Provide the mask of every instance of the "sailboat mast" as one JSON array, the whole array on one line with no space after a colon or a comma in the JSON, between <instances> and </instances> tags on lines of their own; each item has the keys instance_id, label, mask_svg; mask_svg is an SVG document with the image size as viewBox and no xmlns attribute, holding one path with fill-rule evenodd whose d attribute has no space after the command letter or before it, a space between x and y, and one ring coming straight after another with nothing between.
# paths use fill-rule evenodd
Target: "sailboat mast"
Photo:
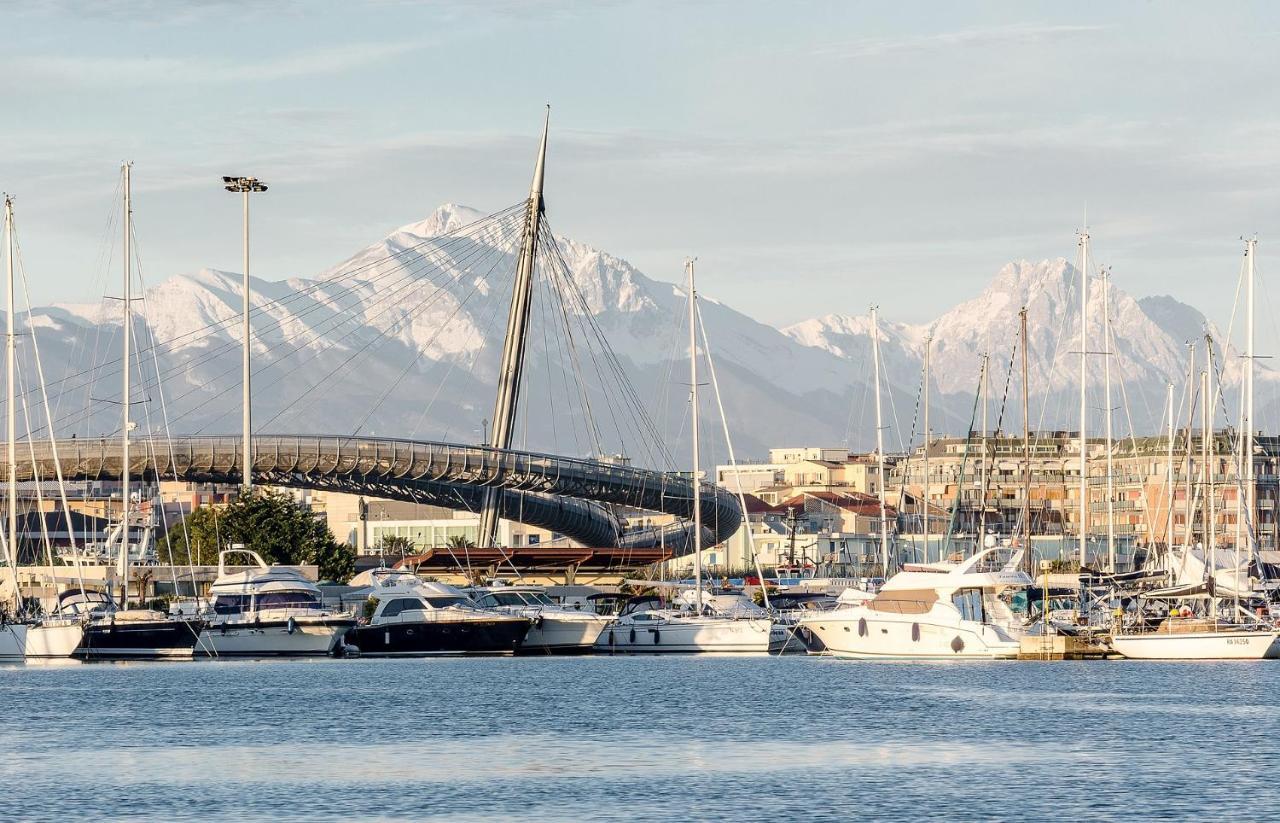
<instances>
[{"instance_id":1,"label":"sailboat mast","mask_svg":"<svg viewBox=\"0 0 1280 823\"><path fill-rule=\"evenodd\" d=\"M121 572L121 608L128 608L130 513L130 449L131 349L131 254L131 163L127 162L123 166L123 329L122 333L123 349L122 364L122 446L121 487L122 499L119 568Z\"/></svg>"},{"instance_id":2,"label":"sailboat mast","mask_svg":"<svg viewBox=\"0 0 1280 823\"><path fill-rule=\"evenodd\" d=\"M1245 393L1245 410L1243 450L1243 459L1245 463L1245 510L1242 514L1245 519L1246 538L1249 548L1249 558L1251 563L1256 545L1256 532L1254 527L1256 506L1256 479L1254 453L1254 391L1255 369L1255 265L1257 240L1255 236L1247 241L1246 338Z\"/></svg>"},{"instance_id":3,"label":"sailboat mast","mask_svg":"<svg viewBox=\"0 0 1280 823\"><path fill-rule=\"evenodd\" d=\"M1024 305L1020 312L1021 358L1023 437L1023 482L1024 480L1022 515L1023 549L1023 568L1029 575L1034 567L1032 563L1033 555L1031 541L1030 509L1031 481L1031 457L1029 415L1029 387L1027 309Z\"/></svg>"},{"instance_id":4,"label":"sailboat mast","mask_svg":"<svg viewBox=\"0 0 1280 823\"><path fill-rule=\"evenodd\" d=\"M883 438L880 367L880 355L878 321L878 307L872 306L870 310L872 329L873 365L875 388L876 438L878 460L877 479L880 513L880 532L881 566L882 574L886 579L889 575L889 551L885 481L885 460ZM928 519L928 503L927 498L924 502L924 517Z\"/></svg>"},{"instance_id":5,"label":"sailboat mast","mask_svg":"<svg viewBox=\"0 0 1280 823\"><path fill-rule=\"evenodd\" d=\"M1201 412L1202 435L1201 442L1201 462L1199 474L1200 491L1204 498L1201 502L1200 512L1202 519L1201 540L1207 552L1209 537L1208 490L1208 473L1209 452L1208 439L1209 417L1208 388L1208 372L1206 368L1200 375L1200 388L1202 397Z\"/></svg>"},{"instance_id":6,"label":"sailboat mast","mask_svg":"<svg viewBox=\"0 0 1280 823\"><path fill-rule=\"evenodd\" d=\"M1114 515L1114 456L1111 364L1110 289L1111 272L1109 268L1103 271L1103 339L1104 381L1106 470L1108 565L1108 571L1114 573L1116 569L1116 557Z\"/></svg>"},{"instance_id":7,"label":"sailboat mast","mask_svg":"<svg viewBox=\"0 0 1280 823\"><path fill-rule=\"evenodd\" d=\"M1214 478L1217 460L1216 442L1214 437L1215 401L1214 371L1215 367L1213 346L1211 337L1206 334L1207 362L1207 371L1205 385L1206 396L1204 417L1206 424L1206 437L1208 441L1206 448L1206 464L1207 482L1206 491L1208 524L1207 525L1209 551L1216 556L1216 503L1215 496L1216 484ZM1216 566L1211 566L1212 570L1216 571Z\"/></svg>"},{"instance_id":8,"label":"sailboat mast","mask_svg":"<svg viewBox=\"0 0 1280 823\"><path fill-rule=\"evenodd\" d=\"M1192 475L1192 456L1193 452L1192 433L1196 404L1195 375L1196 354L1194 342L1187 342L1189 357L1187 379L1187 414L1185 432L1185 448L1186 510L1183 544L1185 550L1193 541L1193 530L1195 514Z\"/></svg>"},{"instance_id":9,"label":"sailboat mast","mask_svg":"<svg viewBox=\"0 0 1280 823\"><path fill-rule=\"evenodd\" d=\"M6 194L5 203L7 293L7 321L6 354L8 497L7 506L7 558L14 588L15 607L20 608L21 601L17 578L18 553L17 540L16 424L15 409L15 343L14 256L14 234L12 200Z\"/></svg>"},{"instance_id":10,"label":"sailboat mast","mask_svg":"<svg viewBox=\"0 0 1280 823\"><path fill-rule=\"evenodd\" d=\"M1174 387L1172 383L1168 383L1166 387L1167 423L1168 428L1166 466L1166 528L1165 535L1166 551L1171 553L1173 545L1175 477L1174 462L1175 425L1174 406Z\"/></svg>"},{"instance_id":11,"label":"sailboat mast","mask_svg":"<svg viewBox=\"0 0 1280 823\"><path fill-rule=\"evenodd\" d=\"M697 613L702 615L702 532L700 502L699 421L696 328L696 296L693 260L687 260L685 264L688 284L689 342L690 366L690 392L692 431L692 487L695 570L695 593Z\"/></svg>"},{"instance_id":12,"label":"sailboat mast","mask_svg":"<svg viewBox=\"0 0 1280 823\"><path fill-rule=\"evenodd\" d=\"M924 561L928 563L930 556L930 514L929 509L930 487L930 475L929 448L931 436L929 418L930 396L930 362L932 335L928 334L925 339L923 385L923 414L924 452L923 456L925 513L923 526L924 548Z\"/></svg>"},{"instance_id":13,"label":"sailboat mast","mask_svg":"<svg viewBox=\"0 0 1280 823\"><path fill-rule=\"evenodd\" d=\"M1086 226L1080 236L1081 258L1081 293L1080 352L1079 445L1079 478L1078 501L1079 561L1082 568L1087 565L1088 496L1087 437L1088 409L1087 404L1088 297L1089 234Z\"/></svg>"},{"instance_id":14,"label":"sailboat mast","mask_svg":"<svg viewBox=\"0 0 1280 823\"><path fill-rule=\"evenodd\" d=\"M980 489L979 533L979 545L981 545L986 533L986 514L989 453L988 446L989 370L990 356L989 351L983 354L982 367L982 414L981 421L982 429L981 438Z\"/></svg>"}]
</instances>

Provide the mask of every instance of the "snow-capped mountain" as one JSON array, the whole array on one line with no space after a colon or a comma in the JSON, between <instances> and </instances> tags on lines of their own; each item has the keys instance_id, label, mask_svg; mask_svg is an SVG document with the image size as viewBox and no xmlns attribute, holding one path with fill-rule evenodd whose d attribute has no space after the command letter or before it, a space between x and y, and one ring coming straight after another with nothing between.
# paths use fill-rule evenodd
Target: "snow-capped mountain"
<instances>
[{"instance_id":1,"label":"snow-capped mountain","mask_svg":"<svg viewBox=\"0 0 1280 823\"><path fill-rule=\"evenodd\" d=\"M1078 429L1080 373L1080 271L1063 259L1032 263L1024 260L1006 264L980 295L955 307L925 326L881 323L883 360L892 374L921 370L926 339L932 336L931 382L937 395L971 406L980 382L982 355L990 353L992 414L996 414L1011 376L1005 428L1021 428L1019 363L1010 364L1019 335L1019 309L1027 307L1032 427ZM1220 341L1224 335L1198 311L1167 296L1135 299L1112 282L1108 302L1103 278L1095 272L1089 279L1087 382L1092 431L1097 432L1104 412L1105 352L1110 351L1115 431L1128 433L1130 418L1137 433L1160 430L1168 383L1180 393L1185 385L1189 358L1187 343L1197 344L1198 369L1205 368L1205 333ZM869 318L829 315L790 326L784 331L798 341L860 363L871 349ZM1234 349L1214 354L1231 404L1241 376L1241 364ZM1257 374L1260 383L1277 383L1277 373L1260 365ZM1109 305L1112 345L1104 340L1104 315Z\"/></svg>"},{"instance_id":2,"label":"snow-capped mountain","mask_svg":"<svg viewBox=\"0 0 1280 823\"><path fill-rule=\"evenodd\" d=\"M403 226L313 279L254 280L254 420L258 432L356 433L480 443L489 425L519 239L519 215L491 220L469 208L445 204L424 220ZM625 261L572 239L558 238L559 255L536 276L516 446L568 454L622 453L642 465L662 465L659 441L677 465L688 464L688 367L684 286L652 280ZM971 420L982 352L992 352L993 425L1023 304L1030 312L1034 425L1074 427L1079 276L1064 260L1007 264L981 294L922 327L880 320L887 448L908 443L916 418L924 341L932 333L933 391L931 426L936 433L965 431ZM865 450L875 442L869 318L830 314L779 331L704 294L702 310L731 434L739 458L760 457L770 445L842 445ZM155 284L140 307L133 418L144 433L167 424L174 433L235 433L239 424L239 274L205 270ZM33 320L60 433L113 437L120 427L119 359L120 303L104 302L37 309ZM1124 386L1138 432L1158 426L1166 381L1181 385L1186 367L1185 337L1204 325L1199 313L1169 298L1133 299L1116 287L1111 300L1116 338L1113 374ZM712 391L704 391L703 431L707 463L727 458ZM1091 349L1101 350L1101 281L1091 284ZM1101 357L1089 377L1093 394L1101 380ZM1011 402L1005 428L1020 422Z\"/></svg>"}]
</instances>

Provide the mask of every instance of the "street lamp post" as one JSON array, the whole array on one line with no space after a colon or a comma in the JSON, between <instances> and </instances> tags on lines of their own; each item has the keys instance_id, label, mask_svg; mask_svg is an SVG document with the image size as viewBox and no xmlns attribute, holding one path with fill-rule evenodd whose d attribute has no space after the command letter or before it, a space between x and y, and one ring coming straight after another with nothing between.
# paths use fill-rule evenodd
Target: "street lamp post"
<instances>
[{"instance_id":1,"label":"street lamp post","mask_svg":"<svg viewBox=\"0 0 1280 823\"><path fill-rule=\"evenodd\" d=\"M250 349L251 341L250 318L249 231L249 194L267 191L267 186L254 177L240 177L224 176L222 180L227 191L243 194L243 291L242 414L243 440L242 485L246 492L252 488L252 455Z\"/></svg>"}]
</instances>

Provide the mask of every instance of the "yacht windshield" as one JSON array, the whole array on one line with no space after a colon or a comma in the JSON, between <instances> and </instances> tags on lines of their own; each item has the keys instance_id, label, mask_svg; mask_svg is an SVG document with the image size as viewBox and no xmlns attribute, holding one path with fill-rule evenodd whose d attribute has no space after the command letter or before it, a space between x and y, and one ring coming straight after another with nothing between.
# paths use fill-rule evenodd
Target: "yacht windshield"
<instances>
[{"instance_id":1,"label":"yacht windshield","mask_svg":"<svg viewBox=\"0 0 1280 823\"><path fill-rule=\"evenodd\" d=\"M264 593L257 596L257 609L321 609L320 599L315 593L303 590Z\"/></svg>"},{"instance_id":2,"label":"yacht windshield","mask_svg":"<svg viewBox=\"0 0 1280 823\"><path fill-rule=\"evenodd\" d=\"M497 606L523 606L527 605L526 601L519 593L511 592L492 592L485 596L482 601L483 605L492 607Z\"/></svg>"},{"instance_id":3,"label":"yacht windshield","mask_svg":"<svg viewBox=\"0 0 1280 823\"><path fill-rule=\"evenodd\" d=\"M430 605L435 608L460 607L474 607L474 604L465 597L455 596L430 596L422 598Z\"/></svg>"}]
</instances>

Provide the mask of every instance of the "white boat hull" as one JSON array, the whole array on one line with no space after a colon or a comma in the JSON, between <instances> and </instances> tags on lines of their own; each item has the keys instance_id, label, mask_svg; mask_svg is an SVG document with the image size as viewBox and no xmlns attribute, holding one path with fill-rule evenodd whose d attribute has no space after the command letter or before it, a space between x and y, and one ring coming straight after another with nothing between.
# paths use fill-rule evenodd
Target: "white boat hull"
<instances>
[{"instance_id":1,"label":"white boat hull","mask_svg":"<svg viewBox=\"0 0 1280 823\"><path fill-rule=\"evenodd\" d=\"M26 624L5 624L0 627L0 661L20 661L25 659L25 652L27 636L29 628Z\"/></svg>"},{"instance_id":2,"label":"white boat hull","mask_svg":"<svg viewBox=\"0 0 1280 823\"><path fill-rule=\"evenodd\" d=\"M1259 631L1155 632L1112 636L1112 647L1118 654L1131 659L1176 660L1249 660L1280 658L1280 631Z\"/></svg>"},{"instance_id":3,"label":"white boat hull","mask_svg":"<svg viewBox=\"0 0 1280 823\"><path fill-rule=\"evenodd\" d=\"M349 629L355 625L355 620L333 620L311 623L301 620L296 620L291 631L288 623L270 624L243 624L227 623L207 627L202 633L196 646L195 653L199 655L215 656L322 656L331 654Z\"/></svg>"},{"instance_id":4,"label":"white boat hull","mask_svg":"<svg viewBox=\"0 0 1280 823\"><path fill-rule=\"evenodd\" d=\"M595 643L595 650L600 653L639 653L644 654L667 653L763 654L770 652L772 644L785 644L787 630L765 619L701 619L694 618L663 621L647 621L635 624L616 623L605 629Z\"/></svg>"},{"instance_id":5,"label":"white boat hull","mask_svg":"<svg viewBox=\"0 0 1280 823\"><path fill-rule=\"evenodd\" d=\"M992 626L972 621L939 619L931 614L907 615L858 608L847 610L839 610L803 620L800 624L809 629L825 646L824 654L839 657L862 659L925 659L940 660L963 659L1010 659L1018 657L1020 642Z\"/></svg>"},{"instance_id":6,"label":"white boat hull","mask_svg":"<svg viewBox=\"0 0 1280 823\"><path fill-rule=\"evenodd\" d=\"M26 655L27 659L42 658L70 658L82 642L83 634L83 625L78 621L58 621L32 626L28 629L26 641Z\"/></svg>"},{"instance_id":7,"label":"white boat hull","mask_svg":"<svg viewBox=\"0 0 1280 823\"><path fill-rule=\"evenodd\" d=\"M608 620L602 617L594 618L584 615L584 617L569 619L551 616L535 617L520 649L523 653L532 654L544 653L551 654L589 651L608 624Z\"/></svg>"}]
</instances>

